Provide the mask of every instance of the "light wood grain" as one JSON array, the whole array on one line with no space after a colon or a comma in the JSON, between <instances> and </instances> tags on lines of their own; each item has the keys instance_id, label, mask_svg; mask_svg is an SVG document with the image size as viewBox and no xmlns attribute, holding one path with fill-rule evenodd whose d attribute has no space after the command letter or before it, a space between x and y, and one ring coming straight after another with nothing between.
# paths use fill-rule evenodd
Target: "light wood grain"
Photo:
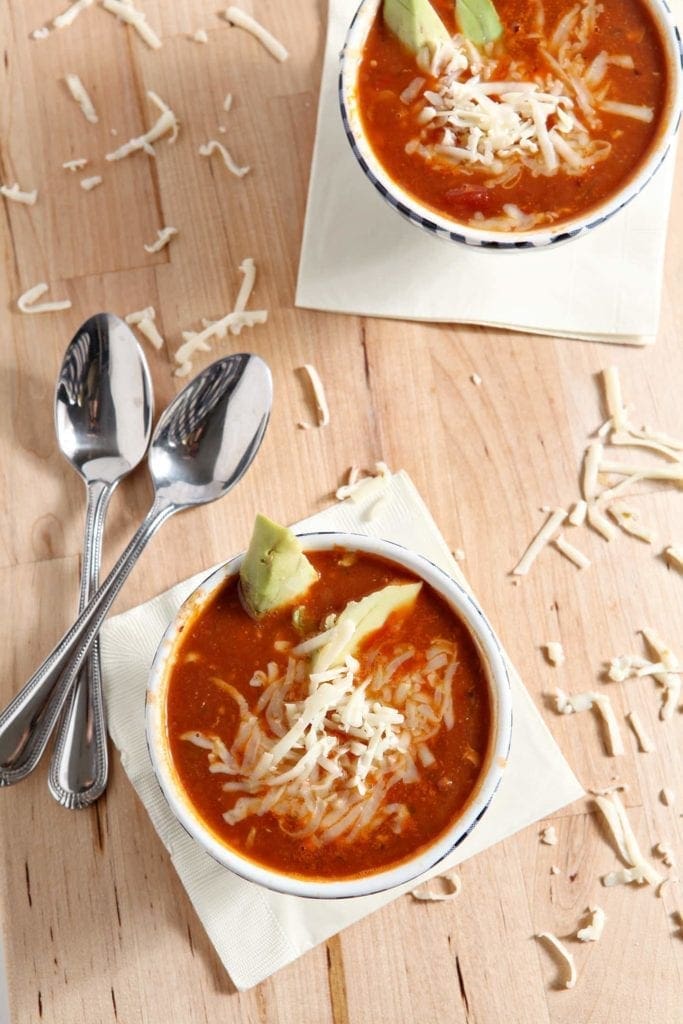
<instances>
[{"instance_id":1,"label":"light wood grain","mask_svg":"<svg viewBox=\"0 0 683 1024\"><path fill-rule=\"evenodd\" d=\"M539 505L572 500L585 437L605 418L596 374L613 361L622 371L625 396L641 420L680 435L683 315L682 166L679 160L658 342L652 350L621 349L477 329L363 320L293 309L293 296L313 136L326 4L310 0L295 7L266 0L249 5L286 43L292 58L280 66L245 33L229 27L210 0L138 1L165 44L156 54L98 6L84 12L71 28L34 42L28 33L51 19L67 0L32 0L1 5L0 178L41 192L33 210L6 203L1 209L0 342L0 572L3 705L64 630L76 605L83 509L82 485L56 450L52 422L53 385L66 343L79 322L99 307L123 314L152 303L167 347L149 356L159 410L180 386L170 373L182 331L229 309L239 284L238 264L250 254L259 266L253 305L269 309L269 322L214 350L254 349L273 366L277 403L264 447L246 479L227 500L173 520L145 554L117 605L126 608L244 546L257 508L290 522L326 504L348 466L383 459L410 472L452 547L466 550L464 569L563 750L586 787L627 782L626 801L643 851L667 838L683 862L682 715L662 724L654 685L648 679L609 688L617 713L637 709L656 741L657 751L641 755L624 724L625 757L608 758L592 715L557 717L544 698L557 684L573 692L594 687L605 657L640 647L637 630L650 623L683 649L683 578L655 556L665 543L683 540L680 493L667 491L637 500L659 540L655 550L622 536L610 546L585 530L577 541L594 563L581 574L550 549L518 586L507 574L541 520ZM108 795L91 812L66 813L49 798L42 769L20 787L0 793L1 911L13 1021L93 1021L377 1024L405 1022L667 1024L683 1018L682 943L671 915L683 906L679 885L671 883L657 900L650 889L602 888L598 877L616 865L616 856L588 798L554 816L559 846L543 846L536 825L462 866L463 893L452 903L423 906L404 897L320 947L250 992L236 994L201 928L154 831L114 757ZM103 155L150 124L149 87L170 102L183 124L178 143L110 165ZM112 505L105 559L109 566L146 510L151 490L143 468L121 487ZM296 422L311 417L310 400L294 368L313 361L326 384L333 420L327 430L297 430ZM23 318L13 307L19 293L42 278L74 304L67 314ZM580 979L571 993L556 988L556 965L532 935L546 928L565 938L576 957ZM210 136L224 140L253 171L240 181L196 151ZM101 123L88 126L60 80L68 70L79 74L94 98ZM598 901L609 917L602 942L583 946L572 938L587 906ZM61 163L81 154L92 159L86 173L103 173L104 185L86 195ZM170 248L149 256L142 248L165 222L180 229ZM541 644L561 638L568 663L555 670L544 661ZM664 784L678 787L679 807L664 808L657 796ZM203 48L186 37L201 26L210 34ZM221 107L228 90L236 99L229 115Z\"/></svg>"}]
</instances>

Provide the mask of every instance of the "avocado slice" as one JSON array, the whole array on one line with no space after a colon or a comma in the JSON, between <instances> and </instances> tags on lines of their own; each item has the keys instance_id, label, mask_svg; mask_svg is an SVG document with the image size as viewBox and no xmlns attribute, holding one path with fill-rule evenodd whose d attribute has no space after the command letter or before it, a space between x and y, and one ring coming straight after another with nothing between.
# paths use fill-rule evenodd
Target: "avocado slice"
<instances>
[{"instance_id":1,"label":"avocado slice","mask_svg":"<svg viewBox=\"0 0 683 1024\"><path fill-rule=\"evenodd\" d=\"M415 56L425 44L434 50L438 44L447 42L451 39L448 31L429 0L384 0L383 9L383 19L388 28L406 47Z\"/></svg>"},{"instance_id":2,"label":"avocado slice","mask_svg":"<svg viewBox=\"0 0 683 1024\"><path fill-rule=\"evenodd\" d=\"M364 597L359 601L349 602L337 618L334 637L314 654L311 667L312 672L324 671L344 664L345 656L354 654L365 639L384 625L391 614L400 610L407 610L415 601L422 587L422 583L389 585ZM349 639L340 644L338 637L350 634Z\"/></svg>"},{"instance_id":3,"label":"avocado slice","mask_svg":"<svg viewBox=\"0 0 683 1024\"><path fill-rule=\"evenodd\" d=\"M301 597L318 578L318 573L304 554L301 544L292 531L259 514L256 518L251 539L240 570L240 584L242 599L249 613L257 618L270 611L288 604Z\"/></svg>"}]
</instances>

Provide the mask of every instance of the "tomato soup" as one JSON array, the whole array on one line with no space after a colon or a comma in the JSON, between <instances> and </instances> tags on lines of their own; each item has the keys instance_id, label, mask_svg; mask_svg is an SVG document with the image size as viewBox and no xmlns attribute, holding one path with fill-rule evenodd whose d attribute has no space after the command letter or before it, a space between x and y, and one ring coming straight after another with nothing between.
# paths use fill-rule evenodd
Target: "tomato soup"
<instances>
[{"instance_id":1,"label":"tomato soup","mask_svg":"<svg viewBox=\"0 0 683 1024\"><path fill-rule=\"evenodd\" d=\"M451 826L468 803L486 766L491 730L491 709L487 679L473 639L445 601L423 581L410 605L394 612L337 668L313 672L315 653L334 634L346 606L389 586L416 584L416 578L404 568L372 555L337 549L306 554L320 576L301 600L253 620L242 607L237 576L229 578L185 626L176 648L166 687L166 728L173 766L188 801L214 835L237 852L270 869L307 879L343 879L376 872L409 858Z\"/></svg>"},{"instance_id":2,"label":"tomato soup","mask_svg":"<svg viewBox=\"0 0 683 1024\"><path fill-rule=\"evenodd\" d=\"M443 216L484 229L515 231L560 223L586 212L612 195L635 174L657 136L670 85L663 43L652 17L640 0L584 0L574 5L555 0L495 0L504 30L499 40L478 49L457 31L453 0L431 0L453 41L411 54L384 23L381 6L365 45L357 79L358 107L367 139L384 169L403 189Z\"/></svg>"}]
</instances>

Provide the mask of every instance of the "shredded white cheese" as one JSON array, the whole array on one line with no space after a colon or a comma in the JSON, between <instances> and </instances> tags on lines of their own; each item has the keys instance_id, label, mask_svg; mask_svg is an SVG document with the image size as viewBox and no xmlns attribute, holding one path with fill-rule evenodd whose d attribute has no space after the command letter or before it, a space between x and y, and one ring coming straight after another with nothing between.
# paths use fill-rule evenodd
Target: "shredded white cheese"
<instances>
[{"instance_id":1,"label":"shredded white cheese","mask_svg":"<svg viewBox=\"0 0 683 1024\"><path fill-rule=\"evenodd\" d=\"M589 505L587 511L587 523L606 540L609 541L613 540L616 535L616 531L613 525L606 517L599 506L595 503Z\"/></svg>"},{"instance_id":2,"label":"shredded white cheese","mask_svg":"<svg viewBox=\"0 0 683 1024\"><path fill-rule=\"evenodd\" d=\"M60 29L70 26L82 11L93 5L94 0L75 0L63 13L58 15L53 19L52 24L55 28Z\"/></svg>"},{"instance_id":3,"label":"shredded white cheese","mask_svg":"<svg viewBox=\"0 0 683 1024\"><path fill-rule=\"evenodd\" d=\"M656 654L664 671L654 671L657 666L653 667L652 673L655 680L662 689L663 693L659 719L668 720L672 718L680 697L681 687L681 681L679 673L681 669L681 663L669 646L653 629L647 627L642 630L644 639L649 648Z\"/></svg>"},{"instance_id":4,"label":"shredded white cheese","mask_svg":"<svg viewBox=\"0 0 683 1024\"><path fill-rule=\"evenodd\" d=\"M645 728L637 712L628 710L625 716L629 723L637 740L640 751L647 753L652 752L656 749L654 743Z\"/></svg>"},{"instance_id":5,"label":"shredded white cheese","mask_svg":"<svg viewBox=\"0 0 683 1024\"><path fill-rule=\"evenodd\" d=\"M624 752L623 742L616 717L613 710L609 697L605 694L589 691L569 696L562 690L558 688L556 692L556 710L562 714L570 714L595 708L602 718L606 731L606 741L607 751L610 756L621 756Z\"/></svg>"},{"instance_id":6,"label":"shredded white cheese","mask_svg":"<svg viewBox=\"0 0 683 1024\"><path fill-rule=\"evenodd\" d=\"M34 30L30 33L30 37L34 40L41 40L47 38L50 33L50 29L46 26L44 26Z\"/></svg>"},{"instance_id":7,"label":"shredded white cheese","mask_svg":"<svg viewBox=\"0 0 683 1024\"><path fill-rule=\"evenodd\" d=\"M101 184L103 180L100 175L95 175L93 176L84 178L80 180L80 186L84 191L89 191Z\"/></svg>"},{"instance_id":8,"label":"shredded white cheese","mask_svg":"<svg viewBox=\"0 0 683 1024\"><path fill-rule=\"evenodd\" d=\"M603 815L618 852L628 869L609 873L602 878L603 885L611 886L616 884L634 882L641 883L646 882L656 887L661 881L661 875L647 861L642 854L629 822L625 809L616 793L612 793L611 797L603 796L596 796L596 803Z\"/></svg>"},{"instance_id":9,"label":"shredded white cheese","mask_svg":"<svg viewBox=\"0 0 683 1024\"><path fill-rule=\"evenodd\" d=\"M38 190L33 190L29 192L21 190L16 181L12 186L0 185L0 194L9 200L21 204L31 206L35 205L38 195Z\"/></svg>"},{"instance_id":10,"label":"shredded white cheese","mask_svg":"<svg viewBox=\"0 0 683 1024\"><path fill-rule=\"evenodd\" d=\"M540 552L554 537L558 532L567 515L563 509L556 509L549 514L548 518L530 544L521 559L512 571L512 575L526 575Z\"/></svg>"},{"instance_id":11,"label":"shredded white cheese","mask_svg":"<svg viewBox=\"0 0 683 1024\"><path fill-rule=\"evenodd\" d=\"M87 121L94 124L99 120L93 103L81 80L77 74L70 73L65 76L65 80L70 93L73 98L78 104Z\"/></svg>"},{"instance_id":12,"label":"shredded white cheese","mask_svg":"<svg viewBox=\"0 0 683 1024\"><path fill-rule=\"evenodd\" d=\"M546 656L551 665L559 667L565 663L565 654L561 642L557 641L550 641L544 645Z\"/></svg>"},{"instance_id":13,"label":"shredded white cheese","mask_svg":"<svg viewBox=\"0 0 683 1024\"><path fill-rule=\"evenodd\" d=\"M147 90L147 98L162 112L150 129L142 135L131 139L116 150L106 155L106 160L111 161L122 159L139 150L143 150L151 156L156 156L152 143L164 135L170 133L169 143L174 143L177 137L179 129L179 123L175 114L172 110L155 92Z\"/></svg>"},{"instance_id":14,"label":"shredded white cheese","mask_svg":"<svg viewBox=\"0 0 683 1024\"><path fill-rule=\"evenodd\" d=\"M661 857L665 866L670 867L674 867L675 859L673 849L670 843L661 841L659 841L654 848L654 852Z\"/></svg>"},{"instance_id":15,"label":"shredded white cheese","mask_svg":"<svg viewBox=\"0 0 683 1024\"><path fill-rule=\"evenodd\" d=\"M537 934L537 938L546 942L559 957L565 969L564 975L562 979L564 987L568 989L575 987L577 977L576 968L573 956L569 952L564 945L553 933L547 932Z\"/></svg>"},{"instance_id":16,"label":"shredded white cheese","mask_svg":"<svg viewBox=\"0 0 683 1024\"><path fill-rule=\"evenodd\" d=\"M191 40L201 44L205 44L209 41L207 33L204 29L200 28L195 31L195 33L191 36Z\"/></svg>"},{"instance_id":17,"label":"shredded white cheese","mask_svg":"<svg viewBox=\"0 0 683 1024\"><path fill-rule=\"evenodd\" d=\"M37 300L48 291L49 287L47 283L41 282L30 288L17 299L17 306L22 313L29 314L36 314L61 311L70 309L72 304L70 300L64 300L48 302L37 304Z\"/></svg>"},{"instance_id":18,"label":"shredded white cheese","mask_svg":"<svg viewBox=\"0 0 683 1024\"><path fill-rule=\"evenodd\" d=\"M582 942L597 942L601 938L606 920L606 916L604 910L598 906L588 908L590 919L587 925L577 931L577 939Z\"/></svg>"},{"instance_id":19,"label":"shredded white cheese","mask_svg":"<svg viewBox=\"0 0 683 1024\"><path fill-rule=\"evenodd\" d=\"M618 367L611 366L602 371L605 394L605 399L611 423L615 430L620 431L628 429L628 421L625 407L623 402Z\"/></svg>"},{"instance_id":20,"label":"shredded white cheese","mask_svg":"<svg viewBox=\"0 0 683 1024\"><path fill-rule=\"evenodd\" d=\"M639 524L640 514L637 510L633 509L622 502L613 502L608 506L607 511L621 528L625 532L650 545L653 541L653 534L649 529Z\"/></svg>"},{"instance_id":21,"label":"shredded white cheese","mask_svg":"<svg viewBox=\"0 0 683 1024\"><path fill-rule=\"evenodd\" d=\"M329 407L327 401L323 385L317 370L311 364L304 364L300 369L309 382L313 395L316 411L318 427L324 427L328 425L330 421Z\"/></svg>"},{"instance_id":22,"label":"shredded white cheese","mask_svg":"<svg viewBox=\"0 0 683 1024\"><path fill-rule=\"evenodd\" d=\"M375 462L374 472L367 472L361 479L357 467L351 467L347 483L338 487L334 496L340 501L348 499L355 503L362 503L365 499L375 498L385 493L387 484L391 477L391 471L385 462Z\"/></svg>"},{"instance_id":23,"label":"shredded white cheese","mask_svg":"<svg viewBox=\"0 0 683 1024\"><path fill-rule=\"evenodd\" d=\"M161 40L147 22L145 13L134 7L132 0L102 0L102 7L120 20L132 26L144 42L152 49L159 49L162 45Z\"/></svg>"},{"instance_id":24,"label":"shredded white cheese","mask_svg":"<svg viewBox=\"0 0 683 1024\"><path fill-rule=\"evenodd\" d=\"M579 569L583 569L588 568L591 564L590 559L567 540L562 532L552 542L553 546Z\"/></svg>"},{"instance_id":25,"label":"shredded white cheese","mask_svg":"<svg viewBox=\"0 0 683 1024\"><path fill-rule=\"evenodd\" d=\"M557 845L558 839L556 828L552 825L546 827L541 831L540 840L544 845Z\"/></svg>"},{"instance_id":26,"label":"shredded white cheese","mask_svg":"<svg viewBox=\"0 0 683 1024\"><path fill-rule=\"evenodd\" d=\"M678 570L683 572L683 545L671 545L664 549L664 554L668 564L672 565Z\"/></svg>"},{"instance_id":27,"label":"shredded white cheese","mask_svg":"<svg viewBox=\"0 0 683 1024\"><path fill-rule=\"evenodd\" d=\"M149 245L144 244L145 251L151 254L158 252L168 245L173 237L178 234L178 230L174 227L170 226L165 226L157 231L157 239Z\"/></svg>"},{"instance_id":28,"label":"shredded white cheese","mask_svg":"<svg viewBox=\"0 0 683 1024\"><path fill-rule=\"evenodd\" d=\"M556 865L552 865L550 869L550 874L553 875L557 875L561 873L561 871L560 867Z\"/></svg>"},{"instance_id":29,"label":"shredded white cheese","mask_svg":"<svg viewBox=\"0 0 683 1024\"><path fill-rule=\"evenodd\" d=\"M676 799L674 791L669 787L664 787L660 792L659 796L661 801L664 805L669 807L674 806Z\"/></svg>"},{"instance_id":30,"label":"shredded white cheese","mask_svg":"<svg viewBox=\"0 0 683 1024\"><path fill-rule=\"evenodd\" d=\"M578 527L583 526L586 520L587 506L587 502L584 500L580 500L575 502L570 511L568 517L568 523L573 526Z\"/></svg>"},{"instance_id":31,"label":"shredded white cheese","mask_svg":"<svg viewBox=\"0 0 683 1024\"><path fill-rule=\"evenodd\" d=\"M463 548L458 547L454 550L453 555L456 561L464 561L466 558L466 554Z\"/></svg>"},{"instance_id":32,"label":"shredded white cheese","mask_svg":"<svg viewBox=\"0 0 683 1024\"><path fill-rule=\"evenodd\" d=\"M275 59L283 63L288 57L288 52L282 43L278 40L257 21L241 9L235 6L229 6L225 12L225 17L231 24L244 29L255 37Z\"/></svg>"},{"instance_id":33,"label":"shredded white cheese","mask_svg":"<svg viewBox=\"0 0 683 1024\"><path fill-rule=\"evenodd\" d=\"M86 158L77 158L71 160L65 161L62 165L63 168L73 172L79 171L87 165L88 161Z\"/></svg>"},{"instance_id":34,"label":"shredded white cheese","mask_svg":"<svg viewBox=\"0 0 683 1024\"><path fill-rule=\"evenodd\" d=\"M473 373L470 378L472 382L475 386L480 386L482 383L482 377L477 373Z\"/></svg>"},{"instance_id":35,"label":"shredded white cheese","mask_svg":"<svg viewBox=\"0 0 683 1024\"><path fill-rule=\"evenodd\" d=\"M583 470L582 474L581 485L583 498L587 503L591 502L596 498L598 491L598 469L604 453L604 445L599 441L593 441L587 447L584 454Z\"/></svg>"},{"instance_id":36,"label":"shredded white cheese","mask_svg":"<svg viewBox=\"0 0 683 1024\"><path fill-rule=\"evenodd\" d=\"M412 890L410 894L414 900L424 902L435 902L451 900L458 897L462 890L462 882L460 877L454 869L441 875L436 876L432 879L428 880ZM439 883L441 888L435 888Z\"/></svg>"},{"instance_id":37,"label":"shredded white cheese","mask_svg":"<svg viewBox=\"0 0 683 1024\"><path fill-rule=\"evenodd\" d=\"M250 257L246 257L239 266L239 270L243 277L233 309L233 313L240 313L244 312L253 290L256 278L256 269L254 259ZM242 322L238 321L230 325L230 332L236 335L240 334L243 326Z\"/></svg>"},{"instance_id":38,"label":"shredded white cheese","mask_svg":"<svg viewBox=\"0 0 683 1024\"><path fill-rule=\"evenodd\" d=\"M219 153L227 169L235 176L242 177L250 171L250 165L241 166L236 162L227 148L217 140L211 139L207 143L200 146L198 151L201 156L210 157L213 152Z\"/></svg>"},{"instance_id":39,"label":"shredded white cheese","mask_svg":"<svg viewBox=\"0 0 683 1024\"><path fill-rule=\"evenodd\" d=\"M232 93L226 93L223 103L223 111L228 112L232 109L233 103L233 97Z\"/></svg>"},{"instance_id":40,"label":"shredded white cheese","mask_svg":"<svg viewBox=\"0 0 683 1024\"><path fill-rule=\"evenodd\" d=\"M126 323L137 326L140 332L156 349L160 350L164 344L164 340L158 331L154 322L156 314L154 307L147 307L141 310L132 312L125 317Z\"/></svg>"}]
</instances>

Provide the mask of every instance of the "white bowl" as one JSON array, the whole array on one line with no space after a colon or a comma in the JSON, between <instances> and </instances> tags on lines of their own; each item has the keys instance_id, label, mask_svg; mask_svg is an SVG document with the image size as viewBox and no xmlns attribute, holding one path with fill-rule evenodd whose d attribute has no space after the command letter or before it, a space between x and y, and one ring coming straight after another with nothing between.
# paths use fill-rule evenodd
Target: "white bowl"
<instances>
[{"instance_id":1,"label":"white bowl","mask_svg":"<svg viewBox=\"0 0 683 1024\"><path fill-rule=\"evenodd\" d=\"M678 128L683 102L683 47L677 26L665 0L639 0L647 7L660 31L670 75L670 85L659 133L650 151L638 166L636 173L613 195L584 213L553 226L544 226L525 231L511 232L483 230L441 215L405 190L389 175L375 155L365 133L356 98L357 76L366 40L383 0L363 0L352 21L340 57L339 100L345 132L357 161L368 179L388 203L403 217L436 237L484 249L500 251L527 250L558 244L583 235L602 224L631 201L651 179L666 157Z\"/></svg>"},{"instance_id":2,"label":"white bowl","mask_svg":"<svg viewBox=\"0 0 683 1024\"><path fill-rule=\"evenodd\" d=\"M337 880L320 880L285 874L257 863L221 842L196 813L178 778L170 755L166 725L166 691L177 642L184 626L228 578L239 571L243 555L234 558L216 570L186 601L164 635L151 668L146 700L146 729L149 752L158 781L172 811L182 826L214 859L240 876L269 888L294 895L319 898L338 898L366 895L400 885L413 879L441 861L468 835L487 809L500 781L510 746L512 705L506 662L495 634L479 605L459 584L425 558L391 542L346 533L314 533L300 535L305 550L326 551L339 546L380 556L409 570L429 584L443 597L470 632L480 656L488 683L491 706L491 733L486 761L474 791L464 809L445 832L410 858L393 867L362 876Z\"/></svg>"}]
</instances>

